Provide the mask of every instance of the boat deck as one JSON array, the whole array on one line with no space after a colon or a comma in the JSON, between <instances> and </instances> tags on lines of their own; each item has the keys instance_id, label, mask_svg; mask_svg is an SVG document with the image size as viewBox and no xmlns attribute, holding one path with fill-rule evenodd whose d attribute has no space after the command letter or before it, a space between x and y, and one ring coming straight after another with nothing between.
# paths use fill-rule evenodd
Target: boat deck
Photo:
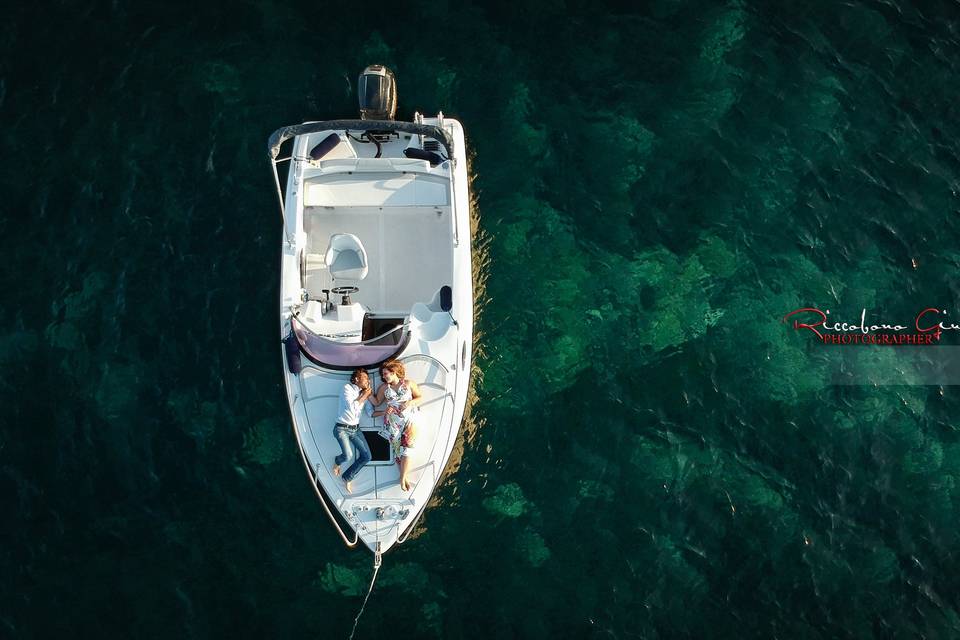
<instances>
[{"instance_id":1,"label":"boat deck","mask_svg":"<svg viewBox=\"0 0 960 640\"><path fill-rule=\"evenodd\" d=\"M409 507L413 513L421 506L416 500L425 501L442 472L443 460L437 458L448 449L448 440L456 435L451 423L453 403L446 367L428 356L414 355L404 359L407 377L418 382L424 399L416 419L417 435L408 473L414 487L406 493L399 488L399 468L393 459L369 463L358 473L352 484L352 493L346 494L344 482L332 473L335 458L340 452L339 444L333 434L333 424L337 409L338 395L330 392L340 390L349 378L349 372L337 373L308 366L304 368L299 382L307 419L298 425L300 440L316 479L341 513L346 507L353 513L354 506L391 504L401 508ZM378 528L382 528L381 537L388 537L386 529L396 526L396 520L377 521L374 510L358 512L357 517L368 529L367 533L376 534ZM373 418L364 413L360 423L363 430L377 430L380 418ZM379 376L373 375L375 387L380 384Z\"/></svg>"},{"instance_id":2,"label":"boat deck","mask_svg":"<svg viewBox=\"0 0 960 640\"><path fill-rule=\"evenodd\" d=\"M368 273L365 279L356 284L361 290L351 298L370 310L408 312L415 302L430 302L440 287L453 284L452 231L450 207L307 207L304 213L304 224L307 235L306 288L311 299L323 299L322 289L331 287L331 281L323 259L332 233L352 233L360 239L368 256Z\"/></svg>"}]
</instances>

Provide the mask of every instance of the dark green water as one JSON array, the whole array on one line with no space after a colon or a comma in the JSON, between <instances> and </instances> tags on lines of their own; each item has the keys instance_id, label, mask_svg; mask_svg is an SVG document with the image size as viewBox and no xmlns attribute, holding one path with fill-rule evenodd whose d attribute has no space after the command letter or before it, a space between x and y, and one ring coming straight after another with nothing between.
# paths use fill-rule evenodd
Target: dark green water
<instances>
[{"instance_id":1,"label":"dark green water","mask_svg":"<svg viewBox=\"0 0 960 640\"><path fill-rule=\"evenodd\" d=\"M388 554L357 637L834 638L960 637L960 392L952 386L830 386L823 346L778 321L787 312L809 304L857 319L861 308L896 321L932 304L960 317L960 158L960 6L955 2L701 2L697 3L499 2L480 7L440 1L370 8L263 2L208 3L20 3L0 24L0 150L3 154L0 291L0 637L346 637L370 575L370 554L344 550L309 488L287 420L276 337L280 222L265 155L266 135L281 124L355 115L354 77L366 63L385 62L398 73L402 116L441 109L465 123L488 277L480 313L482 382L458 467L446 478L416 540ZM893 353L876 346L863 356L894 367Z\"/></svg>"}]
</instances>

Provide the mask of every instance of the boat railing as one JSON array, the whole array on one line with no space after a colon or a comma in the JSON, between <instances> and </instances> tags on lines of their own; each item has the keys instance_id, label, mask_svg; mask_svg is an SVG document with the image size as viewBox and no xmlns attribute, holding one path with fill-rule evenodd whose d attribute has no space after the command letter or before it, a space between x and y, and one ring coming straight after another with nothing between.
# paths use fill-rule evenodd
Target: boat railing
<instances>
[{"instance_id":1,"label":"boat railing","mask_svg":"<svg viewBox=\"0 0 960 640\"><path fill-rule=\"evenodd\" d=\"M279 128L271 134L268 143L268 154L271 162L276 161L282 143L291 138L301 135L326 131L400 131L429 137L435 139L443 145L447 153L447 158L453 158L453 140L449 133L438 126L395 121L362 120L349 119L311 122Z\"/></svg>"},{"instance_id":2,"label":"boat railing","mask_svg":"<svg viewBox=\"0 0 960 640\"><path fill-rule=\"evenodd\" d=\"M355 530L352 542L343 531L334 515L328 506L320 488L320 471L323 466L318 464L316 473L312 478L315 490L326 513L333 524L341 538L347 547L354 547L357 543L359 539L359 530Z\"/></svg>"},{"instance_id":3,"label":"boat railing","mask_svg":"<svg viewBox=\"0 0 960 640\"><path fill-rule=\"evenodd\" d=\"M456 205L455 180L456 167L452 167L450 173L449 188L449 197L453 209L452 213L454 244L455 248L459 246L459 226L458 219L459 217Z\"/></svg>"},{"instance_id":4,"label":"boat railing","mask_svg":"<svg viewBox=\"0 0 960 640\"><path fill-rule=\"evenodd\" d=\"M359 531L355 530L353 540L350 540L344 532L336 518L328 506L320 486L320 471L322 467L318 465L316 471L314 471L309 461L299 434L296 431L296 419L293 413L293 405L290 406L292 422L294 426L295 437L300 455L312 481L311 484L320 501L323 508L332 523L343 541L349 547L354 547L357 543L359 539ZM301 377L300 384L300 393L303 392Z\"/></svg>"}]
</instances>

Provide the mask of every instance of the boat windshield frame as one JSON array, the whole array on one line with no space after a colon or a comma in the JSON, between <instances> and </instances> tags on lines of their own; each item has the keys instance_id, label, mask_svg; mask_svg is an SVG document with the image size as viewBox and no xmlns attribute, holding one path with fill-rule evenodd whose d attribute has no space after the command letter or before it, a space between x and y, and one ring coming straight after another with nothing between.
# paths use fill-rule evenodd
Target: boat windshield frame
<instances>
[{"instance_id":1,"label":"boat windshield frame","mask_svg":"<svg viewBox=\"0 0 960 640\"><path fill-rule=\"evenodd\" d=\"M301 351L309 360L322 367L337 370L352 370L358 368L375 368L384 362L399 355L407 346L411 337L407 322L389 330L378 336L362 342L344 342L329 339L310 330L294 313L291 317L291 326L296 336ZM397 331L402 331L397 344L385 345L377 345L369 344Z\"/></svg>"}]
</instances>

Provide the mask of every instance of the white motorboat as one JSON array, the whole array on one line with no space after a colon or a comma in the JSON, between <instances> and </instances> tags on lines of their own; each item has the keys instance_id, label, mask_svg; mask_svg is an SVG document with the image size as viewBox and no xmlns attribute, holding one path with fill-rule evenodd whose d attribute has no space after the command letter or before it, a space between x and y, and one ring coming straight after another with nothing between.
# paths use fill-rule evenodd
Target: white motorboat
<instances>
[{"instance_id":1,"label":"white motorboat","mask_svg":"<svg viewBox=\"0 0 960 640\"><path fill-rule=\"evenodd\" d=\"M407 539L424 510L453 450L467 404L473 339L470 204L464 134L460 123L441 114L429 118L416 114L413 122L395 122L396 92L392 74L382 66L368 67L360 77L361 119L306 123L279 129L270 136L269 151L284 223L281 268L280 319L285 381L294 431L311 484L346 545L361 541L377 555ZM403 362L408 378L418 383L423 397L416 420L417 437L407 476L413 483L409 491L400 490L399 471L380 428L380 419L364 414L360 425L374 457L353 480L350 494L332 469L340 448L333 432L340 393L355 367L367 368L375 389L380 383L378 366L390 358ZM285 190L281 188L278 165L289 161ZM292 139L290 156L280 158L281 146Z\"/></svg>"}]
</instances>

